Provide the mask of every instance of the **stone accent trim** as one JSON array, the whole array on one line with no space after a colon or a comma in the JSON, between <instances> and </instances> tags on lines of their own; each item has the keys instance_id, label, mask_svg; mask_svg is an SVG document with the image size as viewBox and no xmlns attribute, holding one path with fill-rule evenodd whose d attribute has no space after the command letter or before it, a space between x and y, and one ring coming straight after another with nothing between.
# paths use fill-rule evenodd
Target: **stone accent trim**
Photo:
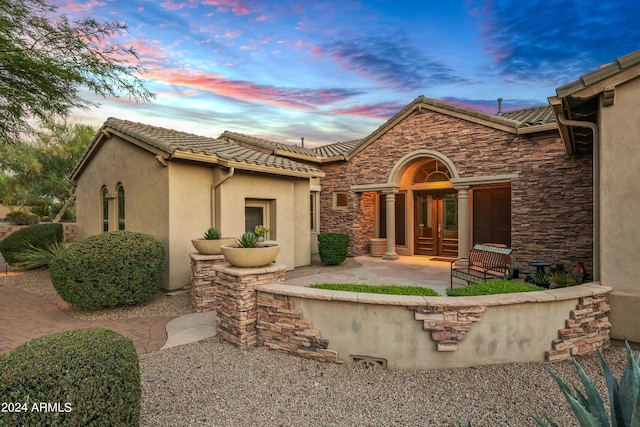
<instances>
[{"instance_id":1,"label":"stone accent trim","mask_svg":"<svg viewBox=\"0 0 640 427\"><path fill-rule=\"evenodd\" d=\"M288 296L266 292L258 291L257 301L258 309L257 327L258 331L258 344L274 349L292 353L296 355L321 361L338 362L338 351L328 349L329 341L320 337L320 331L312 328L312 321L304 319L302 310L293 309L293 305Z\"/></svg>"},{"instance_id":2,"label":"stone accent trim","mask_svg":"<svg viewBox=\"0 0 640 427\"><path fill-rule=\"evenodd\" d=\"M570 312L570 317L566 321L566 327L558 331L558 339L552 341L552 349L545 352L545 360L550 362L569 359L574 356L580 356L592 354L599 348L607 348L611 345L610 340L611 323L609 321L608 316L610 309L608 294L601 294L588 297L579 298L576 308Z\"/></svg>"},{"instance_id":3,"label":"stone accent trim","mask_svg":"<svg viewBox=\"0 0 640 427\"><path fill-rule=\"evenodd\" d=\"M201 312L216 311L215 298L216 290L215 283L216 271L212 268L216 265L228 263L223 255L204 255L197 253L190 253L191 273L191 294L192 304L196 312Z\"/></svg>"},{"instance_id":4,"label":"stone accent trim","mask_svg":"<svg viewBox=\"0 0 640 427\"><path fill-rule=\"evenodd\" d=\"M415 312L415 319L423 321L423 327L425 331L430 331L431 339L437 343L437 351L442 352L447 352L456 351L458 342L464 339L467 332L469 332L474 322L480 322L482 315L486 310L486 306L479 305L475 306L464 306L460 307L452 306L446 306L428 305L421 307L408 307Z\"/></svg>"},{"instance_id":5,"label":"stone accent trim","mask_svg":"<svg viewBox=\"0 0 640 427\"><path fill-rule=\"evenodd\" d=\"M256 286L283 282L286 266L281 264L276 264L271 266L259 268L241 268L233 267L229 264L212 266L215 273L215 295L216 323L217 333L224 339L243 349L255 346L257 342L257 297Z\"/></svg>"}]
</instances>

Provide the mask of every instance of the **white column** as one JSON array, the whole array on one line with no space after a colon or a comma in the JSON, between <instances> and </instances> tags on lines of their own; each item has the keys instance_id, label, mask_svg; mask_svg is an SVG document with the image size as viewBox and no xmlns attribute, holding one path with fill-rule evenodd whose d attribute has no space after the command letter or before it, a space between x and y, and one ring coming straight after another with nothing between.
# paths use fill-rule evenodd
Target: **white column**
<instances>
[{"instance_id":1,"label":"white column","mask_svg":"<svg viewBox=\"0 0 640 427\"><path fill-rule=\"evenodd\" d=\"M469 186L464 186L462 187L457 187L458 217L458 257L468 257L470 246L470 235L469 212Z\"/></svg>"},{"instance_id":2,"label":"white column","mask_svg":"<svg viewBox=\"0 0 640 427\"><path fill-rule=\"evenodd\" d=\"M397 260L399 257L395 250L396 241L395 236L395 226L396 222L395 217L395 202L396 198L394 192L385 192L386 206L386 233L387 243L386 252L383 256L383 259L388 260Z\"/></svg>"}]
</instances>

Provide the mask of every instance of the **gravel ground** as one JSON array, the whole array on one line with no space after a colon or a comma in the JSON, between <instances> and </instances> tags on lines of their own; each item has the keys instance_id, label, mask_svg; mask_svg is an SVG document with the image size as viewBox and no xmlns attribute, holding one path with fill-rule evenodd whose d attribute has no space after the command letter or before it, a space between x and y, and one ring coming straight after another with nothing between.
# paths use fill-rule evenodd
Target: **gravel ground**
<instances>
[{"instance_id":1,"label":"gravel ground","mask_svg":"<svg viewBox=\"0 0 640 427\"><path fill-rule=\"evenodd\" d=\"M141 426L305 426L460 426L471 420L473 426L535 426L532 416L548 417L561 426L577 426L571 410L548 371L549 366L569 383L580 384L572 362L512 364L463 369L419 371L356 367L348 365L317 362L262 348L245 352L214 337L200 342L142 355L140 359L143 392ZM144 306L89 312L69 307L59 299L50 282L47 269L24 274L0 275L0 286L12 286L54 300L70 315L85 319L103 319L163 315L179 315L192 312L189 292L169 297L161 292ZM605 396L606 392L598 358L594 356L578 360ZM624 348L613 347L603 352L616 377L620 376L626 363ZM287 274L287 279L321 271L323 267L316 264ZM337 268L358 267L356 260L348 259L346 264Z\"/></svg>"}]
</instances>

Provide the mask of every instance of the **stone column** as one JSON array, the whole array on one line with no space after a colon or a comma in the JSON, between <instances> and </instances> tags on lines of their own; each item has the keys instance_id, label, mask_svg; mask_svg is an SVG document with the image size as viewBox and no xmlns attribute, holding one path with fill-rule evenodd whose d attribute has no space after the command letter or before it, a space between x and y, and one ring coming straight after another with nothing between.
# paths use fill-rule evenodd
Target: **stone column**
<instances>
[{"instance_id":1,"label":"stone column","mask_svg":"<svg viewBox=\"0 0 640 427\"><path fill-rule=\"evenodd\" d=\"M395 214L395 192L385 192L386 206L386 234L387 242L386 253L383 255L383 259L388 260L395 260L399 257L395 250L396 243L395 232L396 225Z\"/></svg>"},{"instance_id":2,"label":"stone column","mask_svg":"<svg viewBox=\"0 0 640 427\"><path fill-rule=\"evenodd\" d=\"M224 255L204 255L197 253L190 253L191 265L191 292L192 304L196 312L215 311L215 300L216 290L215 281L216 273L212 266L228 263Z\"/></svg>"},{"instance_id":3,"label":"stone column","mask_svg":"<svg viewBox=\"0 0 640 427\"><path fill-rule=\"evenodd\" d=\"M273 264L267 267L255 268L241 268L233 267L229 264L213 266L215 272L216 304L216 326L218 335L239 347L244 349L257 345L257 293L255 288L260 285L283 282L286 266L282 264Z\"/></svg>"},{"instance_id":4,"label":"stone column","mask_svg":"<svg viewBox=\"0 0 640 427\"><path fill-rule=\"evenodd\" d=\"M469 212L469 186L464 186L460 187L456 187L457 191L458 213L458 257L468 257L470 246L470 235Z\"/></svg>"}]
</instances>

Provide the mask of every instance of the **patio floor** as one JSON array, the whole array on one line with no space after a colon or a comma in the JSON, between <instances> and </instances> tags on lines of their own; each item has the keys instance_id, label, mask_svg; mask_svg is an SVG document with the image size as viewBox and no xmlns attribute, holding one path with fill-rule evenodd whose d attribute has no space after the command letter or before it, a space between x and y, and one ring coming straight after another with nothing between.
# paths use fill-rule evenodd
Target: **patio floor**
<instances>
[{"instance_id":1,"label":"patio floor","mask_svg":"<svg viewBox=\"0 0 640 427\"><path fill-rule=\"evenodd\" d=\"M446 296L446 291L450 286L450 263L446 261L435 261L432 256L400 256L398 260L391 261L369 256L361 256L354 259L362 265L356 268L339 270L319 273L287 280L283 283L291 285L302 286L321 283L354 283L403 285L429 287L441 295ZM454 279L454 286L466 285L465 282Z\"/></svg>"}]
</instances>

